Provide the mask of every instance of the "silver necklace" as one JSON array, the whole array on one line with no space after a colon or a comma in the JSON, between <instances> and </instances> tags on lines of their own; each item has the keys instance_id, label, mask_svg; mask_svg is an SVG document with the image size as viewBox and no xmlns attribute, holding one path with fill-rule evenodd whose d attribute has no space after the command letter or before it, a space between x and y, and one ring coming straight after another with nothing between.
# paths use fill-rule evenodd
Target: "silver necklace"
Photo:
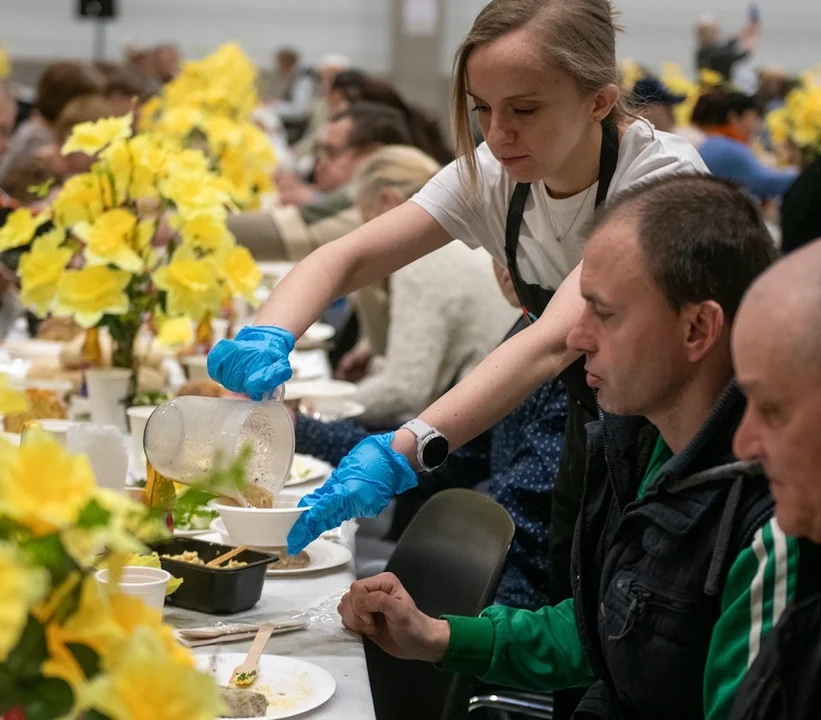
<instances>
[{"instance_id":1,"label":"silver necklace","mask_svg":"<svg viewBox=\"0 0 821 720\"><path fill-rule=\"evenodd\" d=\"M548 202L547 209L547 218L548 220L554 235L558 243L562 243L574 226L580 214L581 210L585 204L588 196L593 186L592 184L588 188L571 223L565 232L561 235L557 232L551 216L550 207Z\"/></svg>"}]
</instances>

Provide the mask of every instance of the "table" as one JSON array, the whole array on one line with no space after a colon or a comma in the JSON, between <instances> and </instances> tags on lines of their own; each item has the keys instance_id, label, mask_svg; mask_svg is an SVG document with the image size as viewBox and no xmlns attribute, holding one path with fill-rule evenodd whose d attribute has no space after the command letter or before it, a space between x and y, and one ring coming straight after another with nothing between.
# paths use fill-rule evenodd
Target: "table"
<instances>
[{"instance_id":1,"label":"table","mask_svg":"<svg viewBox=\"0 0 821 720\"><path fill-rule=\"evenodd\" d=\"M324 620L310 619L306 630L272 636L266 647L266 654L292 656L324 668L334 677L337 685L335 694L323 707L300 716L310 720L327 720L343 717L347 720L375 720L375 716L363 646L360 638L344 630L335 609L342 592L355 578L352 562L344 567L317 573L287 578L266 578L261 601L251 610L231 616L215 616L167 606L165 610L165 620L174 627L194 627L206 625L221 619L261 623L272 617L289 615L320 607L324 612ZM215 652L248 652L251 640L195 648L194 653L210 655ZM353 541L346 545L353 551Z\"/></svg>"}]
</instances>

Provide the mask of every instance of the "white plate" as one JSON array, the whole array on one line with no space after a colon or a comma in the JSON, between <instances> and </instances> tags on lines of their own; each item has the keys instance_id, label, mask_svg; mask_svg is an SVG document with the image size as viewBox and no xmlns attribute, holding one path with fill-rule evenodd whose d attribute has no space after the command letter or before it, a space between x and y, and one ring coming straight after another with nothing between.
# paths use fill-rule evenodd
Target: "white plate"
<instances>
[{"instance_id":1,"label":"white plate","mask_svg":"<svg viewBox=\"0 0 821 720\"><path fill-rule=\"evenodd\" d=\"M297 340L296 345L297 349L306 349L319 346L329 341L335 336L336 332L335 328L329 324L321 323L313 323L306 331L302 337Z\"/></svg>"},{"instance_id":2,"label":"white plate","mask_svg":"<svg viewBox=\"0 0 821 720\"><path fill-rule=\"evenodd\" d=\"M303 400L298 409L310 417L324 421L330 421L357 418L365 413L365 405L345 397L318 397L314 396Z\"/></svg>"},{"instance_id":3,"label":"white plate","mask_svg":"<svg viewBox=\"0 0 821 720\"><path fill-rule=\"evenodd\" d=\"M285 487L289 487L322 480L326 479L334 468L328 463L313 457L301 454L295 454L288 479L285 483Z\"/></svg>"},{"instance_id":4,"label":"white plate","mask_svg":"<svg viewBox=\"0 0 821 720\"><path fill-rule=\"evenodd\" d=\"M318 708L332 697L336 688L335 680L327 671L317 666L294 658L271 655L261 655L259 662L259 671L257 679L249 689L266 695L270 703L265 718L274 719L290 718ZM216 653L214 678L218 684L226 687L234 669L245 660L245 653ZM212 672L212 655L201 654L196 656L197 667L204 672Z\"/></svg>"},{"instance_id":5,"label":"white plate","mask_svg":"<svg viewBox=\"0 0 821 720\"><path fill-rule=\"evenodd\" d=\"M307 546L306 551L309 557L309 563L305 567L293 569L267 569L267 577L302 575L333 569L348 564L352 559L352 552L344 546L330 540L318 539ZM227 533L220 517L211 523L211 532L206 536L201 536L197 539L233 547L239 546ZM256 547L252 549L264 552L280 552L282 549L272 548Z\"/></svg>"},{"instance_id":6,"label":"white plate","mask_svg":"<svg viewBox=\"0 0 821 720\"><path fill-rule=\"evenodd\" d=\"M191 529L187 530L176 529L175 527L173 534L176 537L187 538L198 537L207 534L211 532L210 528L201 529L195 530Z\"/></svg>"},{"instance_id":7,"label":"white plate","mask_svg":"<svg viewBox=\"0 0 821 720\"><path fill-rule=\"evenodd\" d=\"M67 343L63 342L33 339L25 340L13 340L3 343L2 346L7 352L12 359L29 359L45 357L58 357L60 353Z\"/></svg>"},{"instance_id":8,"label":"white plate","mask_svg":"<svg viewBox=\"0 0 821 720\"><path fill-rule=\"evenodd\" d=\"M331 397L346 397L355 394L357 389L355 384L347 382L335 380L317 380L309 381L296 380L285 383L285 398L287 401L298 400L303 398L316 397L324 398Z\"/></svg>"}]
</instances>

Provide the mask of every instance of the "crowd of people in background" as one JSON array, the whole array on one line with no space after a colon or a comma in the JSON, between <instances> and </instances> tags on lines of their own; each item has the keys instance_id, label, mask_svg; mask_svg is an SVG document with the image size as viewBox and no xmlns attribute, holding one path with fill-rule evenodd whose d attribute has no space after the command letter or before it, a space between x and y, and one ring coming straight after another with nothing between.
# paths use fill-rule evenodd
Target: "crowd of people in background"
<instances>
[{"instance_id":1,"label":"crowd of people in background","mask_svg":"<svg viewBox=\"0 0 821 720\"><path fill-rule=\"evenodd\" d=\"M402 454L395 441L406 421L421 416L448 437L454 450L446 464L401 466L402 483L380 487L380 502L359 503L355 490L343 487L351 513L379 515L397 493L393 540L426 497L449 486L477 486L509 510L517 529L494 606L477 618L430 618L419 613L397 580L378 573L386 557L362 555L360 580L341 603L343 622L402 657L429 660L496 684L557 692L556 717L570 717L581 696L583 717L811 718L819 716L821 485L815 437L821 428L821 329L821 157L821 132L816 153L775 140L766 125L767 114L784 106L798 80L778 71L752 71L757 44L766 41L756 7L736 36L726 38L710 16L696 25L695 71L704 71L697 100L685 117L679 110L691 101L644 67L636 78L616 77L614 27L606 0L570 0L562 6L589 11L586 22L544 0L493 1L456 60L453 144L442 119L408 101L388 80L353 67L343 55L329 54L313 65L292 48L278 48L261 84L257 120L281 155L274 198L260 209L232 214L228 228L257 260L306 261L296 272L305 287L321 266L328 288L303 297L297 279L277 290L260 315L280 348L339 287L350 310L334 359L337 378L356 383L362 418L327 422L295 412L296 450L366 474L360 448L381 459ZM37 208L67 180L90 169L93 157L59 151L77 124L133 112L175 76L183 59L173 43L128 51L120 63L65 60L44 67L31 105L0 85L0 226L16 207ZM512 79L504 74L521 62L538 27L546 59L563 50L553 90L563 97L547 144L534 99L509 109L505 93L547 72L538 64ZM16 295L17 254L0 252L0 335L25 311ZM208 361L214 378L234 392L244 391L229 353L246 352L241 336ZM474 398L484 384L480 417L426 410ZM494 385L485 379L492 363L516 368ZM572 32L598 37L593 50L570 45ZM581 148L590 137L602 148L589 158ZM597 426L586 443L585 422Z\"/></svg>"}]
</instances>

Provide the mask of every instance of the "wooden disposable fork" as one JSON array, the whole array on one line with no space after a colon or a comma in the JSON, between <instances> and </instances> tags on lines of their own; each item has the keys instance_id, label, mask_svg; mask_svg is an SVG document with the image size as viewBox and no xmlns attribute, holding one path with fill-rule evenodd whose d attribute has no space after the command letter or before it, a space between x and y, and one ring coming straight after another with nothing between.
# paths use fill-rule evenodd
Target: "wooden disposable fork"
<instances>
[{"instance_id":1,"label":"wooden disposable fork","mask_svg":"<svg viewBox=\"0 0 821 720\"><path fill-rule=\"evenodd\" d=\"M234 687L248 687L256 680L259 668L259 660L270 637L275 627L275 623L266 623L260 627L254 639L250 649L244 661L234 669L228 685Z\"/></svg>"}]
</instances>

